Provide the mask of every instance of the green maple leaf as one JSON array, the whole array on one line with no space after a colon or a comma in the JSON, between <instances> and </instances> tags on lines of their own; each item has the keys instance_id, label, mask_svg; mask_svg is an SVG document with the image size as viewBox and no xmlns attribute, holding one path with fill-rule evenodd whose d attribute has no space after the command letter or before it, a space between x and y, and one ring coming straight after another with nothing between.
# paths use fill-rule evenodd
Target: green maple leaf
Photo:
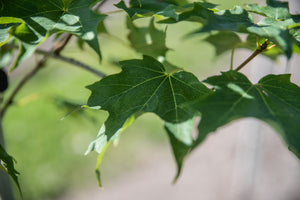
<instances>
[{"instance_id":1,"label":"green maple leaf","mask_svg":"<svg viewBox=\"0 0 300 200\"><path fill-rule=\"evenodd\" d=\"M91 11L90 7L95 4L98 0L73 0L66 3L61 0L37 0L33 1L29 0L20 1L16 0L1 0L0 21L1 24L5 24L10 26L9 33L21 41L20 52L13 67L18 65L23 60L32 54L34 51L49 35L60 32L67 32L75 35L81 38L90 45L91 48L95 50L97 54L101 57L101 55L97 37L97 26L105 17L105 15L99 15ZM14 25L18 19L18 25Z\"/></svg>"},{"instance_id":2,"label":"green maple leaf","mask_svg":"<svg viewBox=\"0 0 300 200\"><path fill-rule=\"evenodd\" d=\"M2 146L1 144L0 146L0 170L3 170L8 173L16 184L21 195L22 195L21 188L18 179L19 172L17 171L16 170L14 166L14 161L13 157L8 154Z\"/></svg>"},{"instance_id":3,"label":"green maple leaf","mask_svg":"<svg viewBox=\"0 0 300 200\"><path fill-rule=\"evenodd\" d=\"M198 101L195 105L201 113L201 120L198 128L199 134L197 139L195 145L199 144L206 136L209 133L214 131L218 128L236 119L247 117L253 117L264 121L273 127L281 136L295 155L300 159L300 87L290 82L290 74L278 75L268 75L260 80L257 84L253 84L242 74L235 71L230 71L221 74L223 75L208 78L205 82L206 82L215 87L216 92L211 95L207 98Z\"/></svg>"},{"instance_id":4,"label":"green maple leaf","mask_svg":"<svg viewBox=\"0 0 300 200\"><path fill-rule=\"evenodd\" d=\"M194 116L194 112L187 103L201 96L206 95L212 91L201 83L193 74L181 70L170 74L166 73L163 65L154 59L148 56L144 56L143 60L131 60L119 62L122 66L123 71L119 74L109 76L87 87L93 92L88 100L88 106L93 107L98 106L103 110L109 111L109 116L105 123L106 130L106 134L109 139L121 128L126 120L131 116L139 113L152 112L156 114L165 121L173 123L180 123Z\"/></svg>"},{"instance_id":5,"label":"green maple leaf","mask_svg":"<svg viewBox=\"0 0 300 200\"><path fill-rule=\"evenodd\" d=\"M88 106L94 107L98 107L109 112L109 117L105 122L98 135L96 140L92 142L87 152L96 151L102 156L99 160L100 164L103 156L102 152L106 149L108 144L118 136L133 120L128 120L137 117L146 112L152 112L156 114L163 120L172 123L179 123L187 120L191 118L195 115L195 111L188 103L197 98L207 95L212 91L205 86L192 74L181 70L168 74L165 70L164 66L153 58L145 55L142 60L129 60L120 62L122 69L121 73L106 77L92 85L88 86L92 93L88 100Z\"/></svg>"},{"instance_id":6,"label":"green maple leaf","mask_svg":"<svg viewBox=\"0 0 300 200\"><path fill-rule=\"evenodd\" d=\"M152 18L150 22L149 27L142 27L140 28L134 25L132 21L129 19L127 19L127 26L131 32L128 34L128 38L131 43L131 46L137 51L145 55L148 55L157 58L160 56L164 56L165 58L166 53L169 49L166 46L166 31L157 30L154 24L154 18Z\"/></svg>"}]
</instances>

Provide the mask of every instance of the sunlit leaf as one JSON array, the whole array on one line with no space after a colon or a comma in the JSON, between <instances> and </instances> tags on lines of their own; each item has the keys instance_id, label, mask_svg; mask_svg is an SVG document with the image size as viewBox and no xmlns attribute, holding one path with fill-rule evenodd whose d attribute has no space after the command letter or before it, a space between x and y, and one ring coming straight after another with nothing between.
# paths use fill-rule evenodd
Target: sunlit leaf
<instances>
[{"instance_id":1,"label":"sunlit leaf","mask_svg":"<svg viewBox=\"0 0 300 200\"><path fill-rule=\"evenodd\" d=\"M110 146L111 142L117 141L122 133L134 122L137 116L133 115L126 120L124 124L117 132L113 137L108 140L110 141L107 140L107 136L105 135L106 129L105 125L103 125L100 129L98 134L96 140L92 141L89 146L85 154L87 155L93 151L97 152L99 154L97 160L96 168L95 171L97 180L99 187L103 188L102 187L101 174L100 169L99 169L102 163L103 158L106 151L109 146Z\"/></svg>"},{"instance_id":2,"label":"sunlit leaf","mask_svg":"<svg viewBox=\"0 0 300 200\"><path fill-rule=\"evenodd\" d=\"M167 17L178 18L178 16L176 12L175 11L176 7L180 1L170 0L171 1L163 0L130 0L128 8L123 0L116 4L115 6L126 11L130 17L130 18L135 19L143 17L147 17L152 16L155 14L157 15L161 15ZM181 1L182 4L186 1Z\"/></svg>"},{"instance_id":3,"label":"sunlit leaf","mask_svg":"<svg viewBox=\"0 0 300 200\"><path fill-rule=\"evenodd\" d=\"M90 45L91 48L95 50L100 58L101 56L97 36L97 26L105 17L105 15L99 15L90 10L90 7L95 4L98 0L74 0L68 3L68 7L65 7L65 3L61 0L37 0L33 1L29 0L20 1L16 0L1 0L2 8L0 11L0 21L3 16L6 20L5 24L10 26L8 32L15 37L20 40L20 51L15 63L14 63L13 67L17 66L22 61L33 53L38 45L40 45L50 35L62 31L68 32L81 38ZM12 24L16 21L9 21L8 18L16 18L21 19L23 23L18 25ZM7 27L5 27L0 30L7 29Z\"/></svg>"}]
</instances>

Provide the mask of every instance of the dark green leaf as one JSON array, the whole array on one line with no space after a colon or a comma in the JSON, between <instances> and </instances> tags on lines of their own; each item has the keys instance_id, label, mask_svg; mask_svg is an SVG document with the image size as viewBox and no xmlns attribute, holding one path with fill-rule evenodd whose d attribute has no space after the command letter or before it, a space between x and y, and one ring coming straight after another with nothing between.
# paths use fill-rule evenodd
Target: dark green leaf
<instances>
[{"instance_id":1,"label":"dark green leaf","mask_svg":"<svg viewBox=\"0 0 300 200\"><path fill-rule=\"evenodd\" d=\"M165 130L167 131L170 141L177 166L177 173L174 179L174 183L177 180L180 174L185 157L188 155L191 150L193 144L193 140L192 136L195 119L196 118L193 118L181 123L172 124L174 123L165 123Z\"/></svg>"},{"instance_id":2,"label":"dark green leaf","mask_svg":"<svg viewBox=\"0 0 300 200\"><path fill-rule=\"evenodd\" d=\"M178 71L168 74L166 73L163 65L151 57L144 56L143 60L131 60L119 62L122 66L123 71L118 74L109 76L96 83L88 87L92 92L87 104L93 107L98 106L103 110L109 111L109 116L105 123L105 133L108 141L116 134L130 116L137 115L147 112L153 112L167 122L176 123L182 122L194 116L194 111L187 103L211 92L207 87L200 83L196 77L192 74L184 71Z\"/></svg>"},{"instance_id":3,"label":"dark green leaf","mask_svg":"<svg viewBox=\"0 0 300 200\"><path fill-rule=\"evenodd\" d=\"M7 172L11 177L16 184L21 195L22 195L21 190L21 188L18 180L18 176L19 172L14 168L14 161L13 157L8 154L2 146L1 144L0 147L0 171L1 169Z\"/></svg>"},{"instance_id":4,"label":"dark green leaf","mask_svg":"<svg viewBox=\"0 0 300 200\"><path fill-rule=\"evenodd\" d=\"M154 18L152 18L150 22L149 27L142 27L140 28L134 25L132 21L129 19L127 19L127 26L130 30L130 32L128 36L129 41L131 42L131 46L137 51L145 55L148 55L157 58L160 56L164 56L165 58L166 53L169 49L166 46L166 32L164 31L158 30L154 25Z\"/></svg>"},{"instance_id":5,"label":"dark green leaf","mask_svg":"<svg viewBox=\"0 0 300 200\"><path fill-rule=\"evenodd\" d=\"M290 75L269 75L261 79L258 83L254 85L243 75L235 71L223 72L221 76L216 76L208 78L206 82L214 86L216 90L216 92L208 97L209 98L199 100L196 104L197 109L201 112L201 120L198 127L199 133L197 140L198 144L205 138L207 134L214 131L218 128L236 119L247 117L254 117L262 120L270 124L273 128L277 130L292 151L300 158L300 126L298 125L300 121L300 88L296 85L290 82Z\"/></svg>"},{"instance_id":6,"label":"dark green leaf","mask_svg":"<svg viewBox=\"0 0 300 200\"><path fill-rule=\"evenodd\" d=\"M97 24L104 19L106 15L99 15L91 11L89 8L99 0L74 0L68 3L68 7L67 8L62 0L37 0L33 1L29 0L20 1L16 0L1 0L2 8L0 11L1 19L3 16L6 20L6 24L11 24L15 21L12 22L6 19L12 18L22 19L23 24L11 26L8 32L12 35L19 39L21 43L19 55L13 67L33 53L37 46L40 44L51 34L63 31L76 35L81 38L91 46L97 53L101 57L97 36Z\"/></svg>"},{"instance_id":7,"label":"dark green leaf","mask_svg":"<svg viewBox=\"0 0 300 200\"><path fill-rule=\"evenodd\" d=\"M129 60L120 62L122 69L121 73L106 77L92 85L88 86L92 93L88 101L88 106L94 107L98 107L109 112L109 116L100 130L96 140L91 143L86 153L93 151L100 153L96 171L99 185L101 186L100 172L98 168L101 163L104 152L110 142L118 138L119 134L133 122L135 118L146 112L153 112L167 122L172 123L179 123L187 120L191 118L195 115L195 110L188 103L202 96L208 95L212 91L205 86L192 74L181 70L170 73L166 73L164 66L153 58L148 56L144 56L143 60ZM176 155L180 164L179 172L184 155L181 159Z\"/></svg>"}]
</instances>

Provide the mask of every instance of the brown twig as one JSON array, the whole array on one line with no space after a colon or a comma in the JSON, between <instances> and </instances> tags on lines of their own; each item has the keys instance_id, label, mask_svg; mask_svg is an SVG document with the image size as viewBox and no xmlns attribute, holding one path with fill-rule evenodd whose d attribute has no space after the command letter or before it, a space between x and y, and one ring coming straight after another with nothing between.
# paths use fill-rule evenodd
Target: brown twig
<instances>
[{"instance_id":1,"label":"brown twig","mask_svg":"<svg viewBox=\"0 0 300 200\"><path fill-rule=\"evenodd\" d=\"M72 34L68 34L66 38L67 39L64 39L62 44L57 47L54 46L53 53L57 55L61 54L60 53L64 48L70 40L72 36Z\"/></svg>"},{"instance_id":2,"label":"brown twig","mask_svg":"<svg viewBox=\"0 0 300 200\"><path fill-rule=\"evenodd\" d=\"M256 49L248 58L235 69L235 71L239 71L240 70L247 64L255 57L259 54L268 49L268 48L269 43L267 39L264 43L259 46L260 47Z\"/></svg>"}]
</instances>

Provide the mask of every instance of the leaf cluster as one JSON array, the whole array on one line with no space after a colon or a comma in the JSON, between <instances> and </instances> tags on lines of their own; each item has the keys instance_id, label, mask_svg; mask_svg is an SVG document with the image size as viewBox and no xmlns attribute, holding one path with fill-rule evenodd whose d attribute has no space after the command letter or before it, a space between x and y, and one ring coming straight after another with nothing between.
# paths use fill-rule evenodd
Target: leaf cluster
<instances>
[{"instance_id":1,"label":"leaf cluster","mask_svg":"<svg viewBox=\"0 0 300 200\"><path fill-rule=\"evenodd\" d=\"M126 24L129 31L128 38L132 48L144 55L142 59L132 59L120 62L122 72L108 76L87 87L92 92L86 105L108 111L109 116L101 128L95 141L90 144L87 153L94 151L99 153L96 172L98 176L99 186L101 184L99 167L105 151L111 142L115 141L124 130L138 117L145 113L150 112L160 117L165 123L165 128L171 143L178 169L176 178L179 176L185 157L204 140L209 133L230 122L245 117L254 117L266 122L276 129L293 153L300 159L300 129L298 125L300 118L300 87L290 82L290 74L264 76L257 84L251 83L246 76L234 70L230 70L219 75L210 77L204 81L200 81L191 73L174 66L166 60L166 54L171 49L166 46L167 28L160 31L154 23L168 26L186 21L197 25L198 29L186 36L205 35L205 40L216 48L216 56L235 48L245 48L253 50L257 53L262 53L272 59L276 59L280 55L284 55L289 59L295 53L299 53L300 41L300 16L290 14L288 4L274 0L267 0L267 5L250 4L245 8L236 5L233 9L219 10L216 5L205 1L190 3L186 1L172 0L130 0L128 5L122 0L114 6L124 11L128 14ZM109 34L103 23L107 15L94 12L91 8L99 1L95 0L38 0L34 1L0 0L0 46L4 47L13 41L19 42L19 53L11 67L11 71L33 53L49 36L66 32L78 37L80 46L85 42L94 50L101 60L100 47L97 36L99 32ZM135 24L135 20L146 17L152 17L147 27L140 27ZM7 170L17 183L16 174L13 165L9 164ZM11 158L2 149L2 158L7 163L12 163ZM10 55L10 51L1 49L0 56ZM197 126L197 138L192 137L193 127ZM255 22L253 14L261 16L261 20ZM201 119L199 125L195 124L196 117ZM242 39L241 35L246 35L246 39Z\"/></svg>"}]
</instances>

